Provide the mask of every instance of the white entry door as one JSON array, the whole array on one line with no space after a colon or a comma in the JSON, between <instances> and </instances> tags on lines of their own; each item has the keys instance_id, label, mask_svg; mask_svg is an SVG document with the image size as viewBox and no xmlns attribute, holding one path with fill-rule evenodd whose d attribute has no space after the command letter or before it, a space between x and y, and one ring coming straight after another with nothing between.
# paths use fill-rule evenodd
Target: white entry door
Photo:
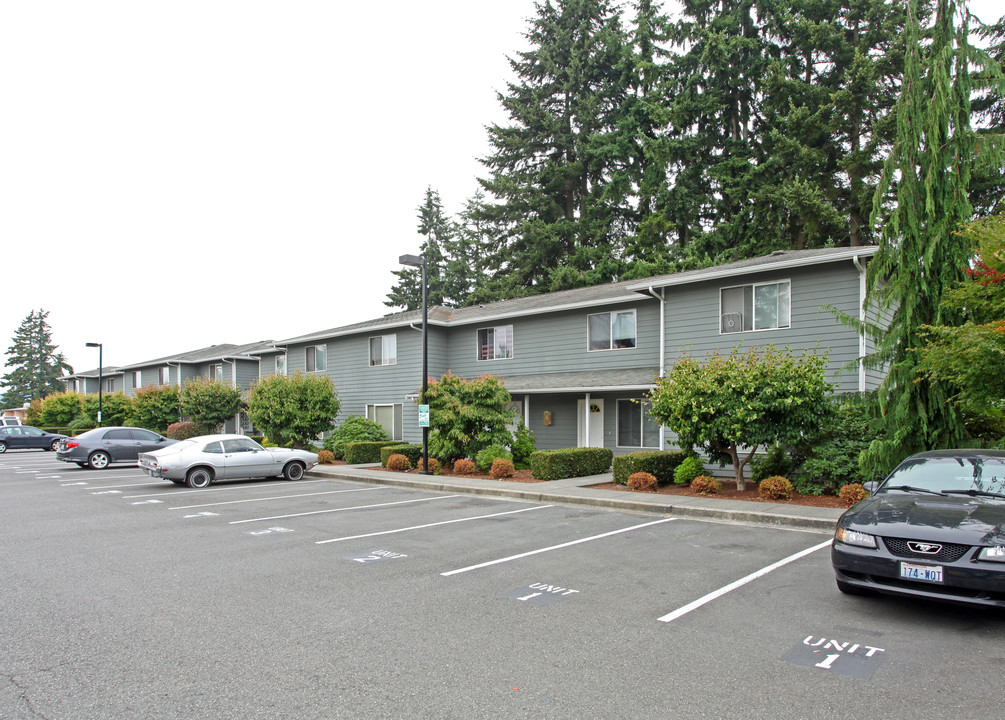
<instances>
[{"instance_id":1,"label":"white entry door","mask_svg":"<svg viewBox=\"0 0 1005 720\"><path fill-rule=\"evenodd\" d=\"M604 399L591 398L589 402L589 412L587 416L587 404L585 399L579 399L578 404L578 430L577 434L579 447L603 447L604 415Z\"/></svg>"}]
</instances>

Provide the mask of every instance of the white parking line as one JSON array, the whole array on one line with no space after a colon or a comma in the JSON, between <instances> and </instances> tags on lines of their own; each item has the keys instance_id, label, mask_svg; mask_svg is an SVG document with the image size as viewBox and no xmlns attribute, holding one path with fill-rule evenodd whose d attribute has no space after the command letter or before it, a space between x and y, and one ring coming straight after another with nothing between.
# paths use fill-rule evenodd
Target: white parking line
<instances>
[{"instance_id":1,"label":"white parking line","mask_svg":"<svg viewBox=\"0 0 1005 720\"><path fill-rule=\"evenodd\" d=\"M185 506L170 507L169 510L180 510L214 506L267 501L271 500L288 499L334 494L389 489L389 486L373 486L368 487L309 493L281 496L268 496L266 497L207 503Z\"/></svg>"},{"instance_id":2,"label":"white parking line","mask_svg":"<svg viewBox=\"0 0 1005 720\"><path fill-rule=\"evenodd\" d=\"M546 505L524 508L517 510L501 512L491 514L437 522L397 529L331 539L318 541L314 544L324 544L391 534L432 527L501 516L554 507L553 505Z\"/></svg>"},{"instance_id":3,"label":"white parking line","mask_svg":"<svg viewBox=\"0 0 1005 720\"><path fill-rule=\"evenodd\" d=\"M121 484L110 486L88 486L88 490L119 488L142 487L149 487L151 483L147 482L145 483L125 484ZM67 479L64 479L63 482L71 482ZM76 482L75 477L72 481Z\"/></svg>"},{"instance_id":4,"label":"white parking line","mask_svg":"<svg viewBox=\"0 0 1005 720\"><path fill-rule=\"evenodd\" d=\"M441 576L450 576L534 555L568 547L587 542L600 539L646 527L673 521L678 518L666 518L659 520L653 521L573 541L511 556L459 569L441 573Z\"/></svg>"},{"instance_id":5,"label":"white parking line","mask_svg":"<svg viewBox=\"0 0 1005 720\"><path fill-rule=\"evenodd\" d=\"M284 515L249 519L236 521L232 521L228 524L240 524L252 522L267 521L297 517L301 517L322 514L364 509L383 507L428 501L440 500L460 497L459 494L416 499L369 505L330 509Z\"/></svg>"},{"instance_id":6,"label":"white parking line","mask_svg":"<svg viewBox=\"0 0 1005 720\"><path fill-rule=\"evenodd\" d=\"M160 492L152 494L132 496L127 496L123 499L134 499L150 497L160 497L166 492L170 492L174 495L180 494L197 493L206 494L253 488L268 488L282 484L289 485L291 481L281 480L283 481L265 482L258 482L251 484L215 485L210 488L184 490L174 489L174 484L168 485L163 485L164 489ZM321 482L330 482L326 479L319 480L304 480L296 481L296 485L307 484L311 484Z\"/></svg>"},{"instance_id":7,"label":"white parking line","mask_svg":"<svg viewBox=\"0 0 1005 720\"><path fill-rule=\"evenodd\" d=\"M809 548L786 558L753 573L702 597L668 614L657 619L662 622L670 622L740 587L781 567L830 545L833 540L829 539L825 542Z\"/></svg>"}]
</instances>

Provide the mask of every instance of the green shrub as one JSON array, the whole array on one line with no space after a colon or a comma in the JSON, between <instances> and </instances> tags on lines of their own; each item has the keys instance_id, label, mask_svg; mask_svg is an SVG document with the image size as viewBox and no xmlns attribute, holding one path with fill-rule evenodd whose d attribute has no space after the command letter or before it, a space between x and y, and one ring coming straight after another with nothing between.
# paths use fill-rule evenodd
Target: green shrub
<instances>
[{"instance_id":1,"label":"green shrub","mask_svg":"<svg viewBox=\"0 0 1005 720\"><path fill-rule=\"evenodd\" d=\"M840 499L849 507L860 501L869 497L869 493L860 483L850 483L841 487L839 494Z\"/></svg>"},{"instance_id":2,"label":"green shrub","mask_svg":"<svg viewBox=\"0 0 1005 720\"><path fill-rule=\"evenodd\" d=\"M790 500L794 489L792 483L786 478L779 476L772 476L761 481L758 486L758 493L762 498L770 500Z\"/></svg>"},{"instance_id":3,"label":"green shrub","mask_svg":"<svg viewBox=\"0 0 1005 720\"><path fill-rule=\"evenodd\" d=\"M332 452L327 450L321 449L318 453L318 460L319 464L333 464L334 460L334 456Z\"/></svg>"},{"instance_id":4,"label":"green shrub","mask_svg":"<svg viewBox=\"0 0 1005 720\"><path fill-rule=\"evenodd\" d=\"M429 457L427 471L435 475L438 475L442 474L442 466L439 460L434 457ZM416 466L421 472L423 469L423 462L421 456L417 462Z\"/></svg>"},{"instance_id":5,"label":"green shrub","mask_svg":"<svg viewBox=\"0 0 1005 720\"><path fill-rule=\"evenodd\" d=\"M330 376L316 373L303 373L298 371L291 376L279 375L267 375L255 381L248 396L247 415L254 424L281 445L292 445L298 448L314 448L314 439L331 429L340 409L340 400Z\"/></svg>"},{"instance_id":6,"label":"green shrub","mask_svg":"<svg viewBox=\"0 0 1005 720\"><path fill-rule=\"evenodd\" d=\"M692 455L684 458L674 470L673 479L675 484L685 485L691 483L696 477L706 475L707 472L701 460L696 456Z\"/></svg>"},{"instance_id":7,"label":"green shrub","mask_svg":"<svg viewBox=\"0 0 1005 720\"><path fill-rule=\"evenodd\" d=\"M757 483L769 477L775 476L788 477L791 472L793 464L785 448L779 444L775 444L767 449L767 451L763 456L757 457L752 461L751 480Z\"/></svg>"},{"instance_id":8,"label":"green shrub","mask_svg":"<svg viewBox=\"0 0 1005 720\"><path fill-rule=\"evenodd\" d=\"M488 472L495 460L501 458L513 461L513 454L507 449L500 445L489 445L477 453L475 457L476 466L483 472Z\"/></svg>"},{"instance_id":9,"label":"green shrub","mask_svg":"<svg viewBox=\"0 0 1005 720\"><path fill-rule=\"evenodd\" d=\"M95 421L84 415L79 415L67 426L70 432L74 434L78 434L97 427Z\"/></svg>"},{"instance_id":10,"label":"green shrub","mask_svg":"<svg viewBox=\"0 0 1005 720\"><path fill-rule=\"evenodd\" d=\"M717 494L722 488L721 482L708 475L699 475L693 479L690 485L690 489L694 492L704 495L711 494Z\"/></svg>"},{"instance_id":11,"label":"green shrub","mask_svg":"<svg viewBox=\"0 0 1005 720\"><path fill-rule=\"evenodd\" d=\"M391 441L375 441L371 442L351 442L346 444L344 448L344 459L347 464L360 464L379 463L381 459L380 450L389 445L393 445L398 444Z\"/></svg>"},{"instance_id":12,"label":"green shrub","mask_svg":"<svg viewBox=\"0 0 1005 720\"><path fill-rule=\"evenodd\" d=\"M477 470L476 464L471 459L457 459L453 465L453 473L461 475L466 475L475 474Z\"/></svg>"},{"instance_id":13,"label":"green shrub","mask_svg":"<svg viewBox=\"0 0 1005 720\"><path fill-rule=\"evenodd\" d=\"M128 424L139 427L149 429L162 434L169 425L176 422L180 419L179 412L180 393L177 387L169 384L164 386L146 386L136 390L129 413Z\"/></svg>"},{"instance_id":14,"label":"green shrub","mask_svg":"<svg viewBox=\"0 0 1005 720\"><path fill-rule=\"evenodd\" d=\"M652 474L648 472L635 472L628 477L627 481L627 485L631 490L638 491L644 491L655 492L658 486L657 478Z\"/></svg>"},{"instance_id":15,"label":"green shrub","mask_svg":"<svg viewBox=\"0 0 1005 720\"><path fill-rule=\"evenodd\" d=\"M55 393L47 396L40 402L39 423L49 426L69 426L75 418L82 413L82 401L81 396L75 393Z\"/></svg>"},{"instance_id":16,"label":"green shrub","mask_svg":"<svg viewBox=\"0 0 1005 720\"><path fill-rule=\"evenodd\" d=\"M410 470L412 466L407 456L399 453L396 453L389 456L385 465L387 469L400 472Z\"/></svg>"},{"instance_id":17,"label":"green shrub","mask_svg":"<svg viewBox=\"0 0 1005 720\"><path fill-rule=\"evenodd\" d=\"M386 467L389 457L393 454L401 454L406 456L414 467L417 463L419 458L421 458L421 445L410 445L406 443L390 443L385 445L380 449L379 460L382 467Z\"/></svg>"},{"instance_id":18,"label":"green shrub","mask_svg":"<svg viewBox=\"0 0 1005 720\"><path fill-rule=\"evenodd\" d=\"M675 470L686 457L686 454L680 451L639 451L618 456L613 459L613 465L614 483L619 484L625 484L630 475L637 472L646 472L655 476L659 485L667 484L673 481Z\"/></svg>"},{"instance_id":19,"label":"green shrub","mask_svg":"<svg viewBox=\"0 0 1005 720\"><path fill-rule=\"evenodd\" d=\"M530 457L536 449L536 440L533 432L520 420L511 445L513 462L515 467L521 469L529 468Z\"/></svg>"},{"instance_id":20,"label":"green shrub","mask_svg":"<svg viewBox=\"0 0 1005 720\"><path fill-rule=\"evenodd\" d=\"M183 440L202 435L207 434L205 428L194 422L188 421L180 421L169 425L165 432L166 437L176 440Z\"/></svg>"},{"instance_id":21,"label":"green shrub","mask_svg":"<svg viewBox=\"0 0 1005 720\"><path fill-rule=\"evenodd\" d=\"M804 495L836 494L841 486L851 483L863 483L874 478L860 468L858 461L860 454L869 447L870 441L881 434L874 429L871 409L876 402L874 394L845 394L834 399L835 407L828 424L823 432L790 449L794 467L789 475L797 491Z\"/></svg>"},{"instance_id":22,"label":"green shrub","mask_svg":"<svg viewBox=\"0 0 1005 720\"><path fill-rule=\"evenodd\" d=\"M501 457L494 460L490 468L489 473L493 479L498 479L511 478L515 473L515 469L513 463L510 459Z\"/></svg>"},{"instance_id":23,"label":"green shrub","mask_svg":"<svg viewBox=\"0 0 1005 720\"><path fill-rule=\"evenodd\" d=\"M610 469L614 452L605 448L571 448L533 452L531 459L532 476L541 480L553 480L572 477L583 477L605 473Z\"/></svg>"},{"instance_id":24,"label":"green shrub","mask_svg":"<svg viewBox=\"0 0 1005 720\"><path fill-rule=\"evenodd\" d=\"M391 440L381 425L366 418L358 416L348 416L343 423L325 438L323 442L324 449L331 451L336 459L345 459L345 444L352 442L387 441Z\"/></svg>"}]
</instances>

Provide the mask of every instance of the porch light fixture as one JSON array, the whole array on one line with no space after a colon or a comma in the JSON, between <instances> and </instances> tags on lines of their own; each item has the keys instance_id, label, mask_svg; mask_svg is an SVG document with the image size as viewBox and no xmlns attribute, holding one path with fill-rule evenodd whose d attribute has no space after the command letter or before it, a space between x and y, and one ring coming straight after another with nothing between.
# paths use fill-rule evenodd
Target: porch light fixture
<instances>
[{"instance_id":1,"label":"porch light fixture","mask_svg":"<svg viewBox=\"0 0 1005 720\"><path fill-rule=\"evenodd\" d=\"M422 328L422 390L419 400L419 404L425 404L428 382L428 360L427 305L427 263L425 258L419 255L405 254L398 257L401 265L421 268ZM432 474L428 469L428 440L429 426L422 426L422 467L420 474L428 475Z\"/></svg>"},{"instance_id":2,"label":"porch light fixture","mask_svg":"<svg viewBox=\"0 0 1005 720\"><path fill-rule=\"evenodd\" d=\"M99 350L99 361L98 378L99 382L98 393L98 399L99 403L97 417L97 426L101 428L102 422L102 408L103 374L103 348L102 343L97 343L89 342L84 345L87 347L97 347Z\"/></svg>"}]
</instances>

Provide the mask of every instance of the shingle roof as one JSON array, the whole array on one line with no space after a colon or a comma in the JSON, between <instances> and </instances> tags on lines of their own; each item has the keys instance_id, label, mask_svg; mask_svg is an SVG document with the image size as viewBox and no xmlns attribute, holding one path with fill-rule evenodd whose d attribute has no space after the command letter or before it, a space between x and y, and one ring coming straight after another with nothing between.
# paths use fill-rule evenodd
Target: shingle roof
<instances>
[{"instance_id":1,"label":"shingle roof","mask_svg":"<svg viewBox=\"0 0 1005 720\"><path fill-rule=\"evenodd\" d=\"M434 306L429 309L429 325L452 326L483 322L499 318L520 316L622 302L638 302L640 294L649 298L648 289L681 285L738 275L833 262L850 261L856 256L865 258L874 254L878 248L874 245L852 248L830 248L790 251L777 251L768 255L701 269L554 292L504 300L482 305L453 308ZM390 314L378 318L277 341L280 346L357 333L361 331L421 324L421 309Z\"/></svg>"}]
</instances>

